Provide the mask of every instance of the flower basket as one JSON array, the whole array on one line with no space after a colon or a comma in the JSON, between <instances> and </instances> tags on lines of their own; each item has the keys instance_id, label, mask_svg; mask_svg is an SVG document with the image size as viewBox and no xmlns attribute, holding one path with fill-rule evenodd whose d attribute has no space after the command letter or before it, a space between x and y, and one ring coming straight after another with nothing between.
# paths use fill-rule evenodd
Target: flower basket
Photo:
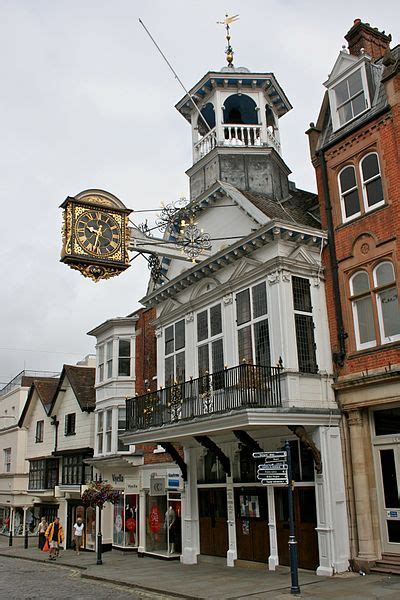
<instances>
[{"instance_id":1,"label":"flower basket","mask_svg":"<svg viewBox=\"0 0 400 600\"><path fill-rule=\"evenodd\" d=\"M87 488L82 495L82 501L85 506L99 507L101 510L106 502L110 502L114 505L118 500L119 496L119 492L115 490L111 484L102 482L91 482Z\"/></svg>"}]
</instances>

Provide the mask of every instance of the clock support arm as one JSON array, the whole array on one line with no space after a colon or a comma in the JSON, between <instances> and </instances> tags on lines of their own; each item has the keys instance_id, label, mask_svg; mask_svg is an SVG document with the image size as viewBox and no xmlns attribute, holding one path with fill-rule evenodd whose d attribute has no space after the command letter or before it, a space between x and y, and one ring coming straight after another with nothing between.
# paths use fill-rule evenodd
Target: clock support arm
<instances>
[{"instance_id":1,"label":"clock support arm","mask_svg":"<svg viewBox=\"0 0 400 600\"><path fill-rule=\"evenodd\" d=\"M191 260L182 252L182 248L179 244L175 244L171 242L167 243L165 239L148 236L135 226L129 228L130 238L127 250L148 253L152 253L164 257L186 261Z\"/></svg>"}]
</instances>

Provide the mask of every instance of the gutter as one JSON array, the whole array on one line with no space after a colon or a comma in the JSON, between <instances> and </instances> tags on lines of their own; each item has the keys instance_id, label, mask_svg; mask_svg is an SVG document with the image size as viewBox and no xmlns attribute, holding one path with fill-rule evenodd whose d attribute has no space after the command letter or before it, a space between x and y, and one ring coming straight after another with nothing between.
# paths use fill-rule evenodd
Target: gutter
<instances>
[{"instance_id":1,"label":"gutter","mask_svg":"<svg viewBox=\"0 0 400 600\"><path fill-rule=\"evenodd\" d=\"M341 303L338 270L338 264L336 252L332 213L332 208L330 196L326 162L324 154L324 150L320 149L316 153L321 165L324 200L324 205L327 219L328 239L328 244L332 276L335 314L338 332L339 352L334 352L332 357L335 364L342 368L346 355L346 346L345 341L348 336L344 328L342 308Z\"/></svg>"}]
</instances>

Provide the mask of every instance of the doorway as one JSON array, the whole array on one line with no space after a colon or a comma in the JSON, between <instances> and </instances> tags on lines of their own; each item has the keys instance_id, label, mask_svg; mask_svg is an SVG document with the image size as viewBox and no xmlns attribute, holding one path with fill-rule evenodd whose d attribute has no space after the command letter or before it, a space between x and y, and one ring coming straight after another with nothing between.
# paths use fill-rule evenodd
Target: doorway
<instances>
[{"instance_id":1,"label":"doorway","mask_svg":"<svg viewBox=\"0 0 400 600\"><path fill-rule=\"evenodd\" d=\"M294 509L295 533L297 542L299 567L312 570L316 570L319 564L318 541L316 529L317 525L317 521L315 497L315 488L306 486L308 487L296 487L294 491ZM288 500L288 493L286 488L275 488L276 521L279 561L280 565L289 565L289 549L288 545L289 533Z\"/></svg>"},{"instance_id":2,"label":"doorway","mask_svg":"<svg viewBox=\"0 0 400 600\"><path fill-rule=\"evenodd\" d=\"M267 563L270 552L269 538L268 515L267 489L258 487L253 488L249 487L235 489L236 534L237 542L237 559Z\"/></svg>"},{"instance_id":3,"label":"doorway","mask_svg":"<svg viewBox=\"0 0 400 600\"><path fill-rule=\"evenodd\" d=\"M200 553L205 555L226 557L228 549L227 509L226 488L215 488L211 489L199 489L198 493L199 503L199 517L200 539Z\"/></svg>"},{"instance_id":4,"label":"doorway","mask_svg":"<svg viewBox=\"0 0 400 600\"><path fill-rule=\"evenodd\" d=\"M400 444L394 444L392 445L387 445L377 448L377 457L379 476L378 491L379 489L379 508L382 537L382 547L383 553L400 554L400 499L399 495L400 483Z\"/></svg>"}]
</instances>

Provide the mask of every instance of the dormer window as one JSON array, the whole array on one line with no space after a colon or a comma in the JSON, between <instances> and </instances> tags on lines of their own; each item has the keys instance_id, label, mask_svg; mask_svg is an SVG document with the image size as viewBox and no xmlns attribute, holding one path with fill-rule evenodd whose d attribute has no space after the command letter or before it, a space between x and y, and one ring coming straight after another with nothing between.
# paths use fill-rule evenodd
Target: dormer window
<instances>
[{"instance_id":1,"label":"dormer window","mask_svg":"<svg viewBox=\"0 0 400 600\"><path fill-rule=\"evenodd\" d=\"M339 129L356 118L369 109L371 105L369 88L367 79L366 68L370 68L370 65L366 65L365 60L368 58L364 56L362 62L358 60L350 73L347 67L340 78L336 76L332 82L328 86L333 128L334 131Z\"/></svg>"}]
</instances>

